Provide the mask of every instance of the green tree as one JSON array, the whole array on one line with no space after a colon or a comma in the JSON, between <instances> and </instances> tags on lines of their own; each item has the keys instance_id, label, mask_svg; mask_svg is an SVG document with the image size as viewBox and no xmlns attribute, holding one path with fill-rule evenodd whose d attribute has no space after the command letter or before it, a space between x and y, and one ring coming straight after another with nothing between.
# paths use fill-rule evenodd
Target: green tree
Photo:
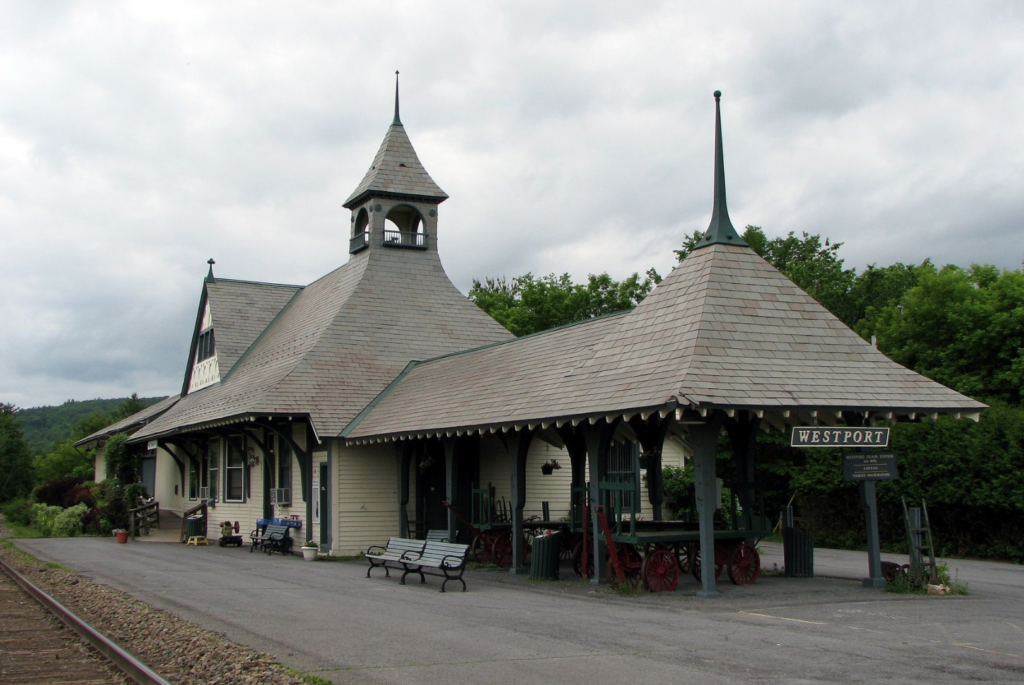
<instances>
[{"instance_id":1,"label":"green tree","mask_svg":"<svg viewBox=\"0 0 1024 685\"><path fill-rule=\"evenodd\" d=\"M0 403L0 504L30 494L33 483L33 476L31 456L16 415L17 409L13 404Z\"/></svg>"},{"instance_id":2,"label":"green tree","mask_svg":"<svg viewBox=\"0 0 1024 685\"><path fill-rule=\"evenodd\" d=\"M472 301L515 335L521 336L635 307L662 278L651 268L642 279L637 272L620 282L613 279L606 273L588 276L587 284L575 284L568 273L560 275L550 274L539 278L530 273L517 277L510 282L503 277L496 279L474 280L469 296Z\"/></svg>"},{"instance_id":3,"label":"green tree","mask_svg":"<svg viewBox=\"0 0 1024 685\"><path fill-rule=\"evenodd\" d=\"M127 442L127 435L120 433L111 437L107 442L104 448L104 453L107 479L113 479L124 485L135 483L139 480L139 468L138 459L129 453Z\"/></svg>"},{"instance_id":4,"label":"green tree","mask_svg":"<svg viewBox=\"0 0 1024 685\"><path fill-rule=\"evenodd\" d=\"M69 439L58 444L47 454L38 456L33 460L37 483L42 484L58 479L83 477L89 480L93 480L95 456L93 450L80 450L74 447L73 441Z\"/></svg>"},{"instance_id":5,"label":"green tree","mask_svg":"<svg viewBox=\"0 0 1024 685\"><path fill-rule=\"evenodd\" d=\"M863 337L877 336L880 349L897 362L970 396L1020 405L1024 396L1024 275L1019 271L1000 271L994 267L974 265L966 270L952 265L937 269L926 263L917 268L918 283L896 303L879 309L869 309L865 319L856 326Z\"/></svg>"}]
</instances>

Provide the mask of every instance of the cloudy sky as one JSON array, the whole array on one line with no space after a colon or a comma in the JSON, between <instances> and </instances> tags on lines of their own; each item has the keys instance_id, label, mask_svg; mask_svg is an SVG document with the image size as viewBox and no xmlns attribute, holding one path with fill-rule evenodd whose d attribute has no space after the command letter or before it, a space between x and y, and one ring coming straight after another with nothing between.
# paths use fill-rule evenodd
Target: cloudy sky
<instances>
[{"instance_id":1,"label":"cloudy sky","mask_svg":"<svg viewBox=\"0 0 1024 685\"><path fill-rule=\"evenodd\" d=\"M402 70L402 118L423 163L451 198L441 208L438 234L442 259L455 284L466 293L474 277L571 272L578 279L604 270L619 278L652 266L666 274L682 237L708 225L712 197L713 89L721 89L730 210L735 224L759 224L771 236L807 230L843 242L847 266L923 261L1021 268L1024 249L1024 5L1018 2L738 3L678 2L215 2L46 2L5 0L0 39L0 400L26 407L99 397L170 394L179 390L207 258L223 277L306 284L346 261L349 215L340 205L364 175L391 120L394 70Z\"/></svg>"}]
</instances>

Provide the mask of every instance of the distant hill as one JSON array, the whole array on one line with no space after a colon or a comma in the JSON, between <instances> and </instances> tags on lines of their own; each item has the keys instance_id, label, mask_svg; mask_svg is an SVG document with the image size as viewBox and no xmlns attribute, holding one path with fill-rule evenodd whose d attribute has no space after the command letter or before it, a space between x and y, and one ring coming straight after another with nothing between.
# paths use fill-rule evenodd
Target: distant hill
<instances>
[{"instance_id":1,"label":"distant hill","mask_svg":"<svg viewBox=\"0 0 1024 685\"><path fill-rule=\"evenodd\" d=\"M65 440L71 437L80 420L94 413L110 413L128 398L118 399L98 399L81 401L69 400L60 406L46 406L20 410L16 414L32 454L46 453L57 442ZM162 396L151 398L139 398L146 407L164 399Z\"/></svg>"}]
</instances>

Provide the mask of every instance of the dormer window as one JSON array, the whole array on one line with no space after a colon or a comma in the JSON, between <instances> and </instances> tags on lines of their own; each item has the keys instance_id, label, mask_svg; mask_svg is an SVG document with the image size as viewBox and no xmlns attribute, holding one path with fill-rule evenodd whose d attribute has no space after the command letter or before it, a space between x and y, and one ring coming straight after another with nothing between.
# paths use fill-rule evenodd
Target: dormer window
<instances>
[{"instance_id":1,"label":"dormer window","mask_svg":"<svg viewBox=\"0 0 1024 685\"><path fill-rule=\"evenodd\" d=\"M197 354L196 361L201 362L215 355L216 352L213 327L200 332L197 345Z\"/></svg>"}]
</instances>

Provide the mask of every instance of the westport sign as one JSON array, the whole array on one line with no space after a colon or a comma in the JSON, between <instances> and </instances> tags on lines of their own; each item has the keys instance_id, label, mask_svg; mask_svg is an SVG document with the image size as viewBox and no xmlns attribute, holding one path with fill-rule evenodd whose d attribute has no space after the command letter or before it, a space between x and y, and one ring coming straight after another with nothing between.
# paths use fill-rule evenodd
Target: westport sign
<instances>
[{"instance_id":1,"label":"westport sign","mask_svg":"<svg viewBox=\"0 0 1024 685\"><path fill-rule=\"evenodd\" d=\"M796 427L792 428L791 447L887 447L889 443L890 427L819 427Z\"/></svg>"}]
</instances>

